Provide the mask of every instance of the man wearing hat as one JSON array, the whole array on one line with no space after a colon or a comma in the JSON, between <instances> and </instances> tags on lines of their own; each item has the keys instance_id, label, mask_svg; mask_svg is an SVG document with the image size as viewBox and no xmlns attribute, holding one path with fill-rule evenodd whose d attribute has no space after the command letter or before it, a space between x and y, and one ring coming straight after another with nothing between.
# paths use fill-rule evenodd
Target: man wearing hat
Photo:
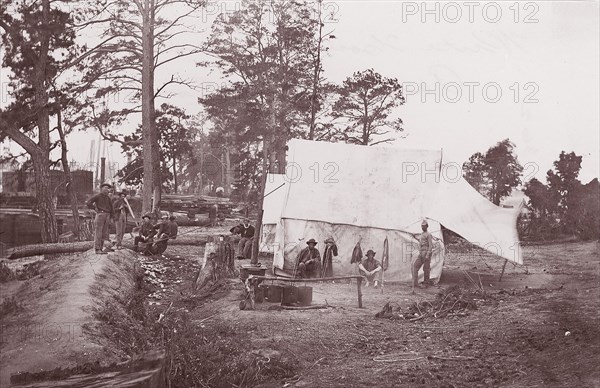
<instances>
[{"instance_id":1,"label":"man wearing hat","mask_svg":"<svg viewBox=\"0 0 600 388\"><path fill-rule=\"evenodd\" d=\"M299 274L301 278L307 278L314 277L319 273L321 261L320 252L316 248L317 242L312 238L306 242L308 246L300 251L298 255L296 260L297 266L296 274L300 273Z\"/></svg>"},{"instance_id":2,"label":"man wearing hat","mask_svg":"<svg viewBox=\"0 0 600 388\"><path fill-rule=\"evenodd\" d=\"M230 232L234 234L239 234L241 238L238 244L238 259L251 259L252 240L255 232L255 228L250 224L250 220L247 218L245 218L242 224L230 229Z\"/></svg>"},{"instance_id":3,"label":"man wearing hat","mask_svg":"<svg viewBox=\"0 0 600 388\"><path fill-rule=\"evenodd\" d=\"M109 225L113 212L112 200L109 195L110 190L113 188L109 183L104 183L100 186L101 192L93 196L86 202L86 206L90 209L96 211L95 222L95 236L94 241L95 253L100 254L105 254L114 250L109 247L103 248L104 239L105 240L109 241Z\"/></svg>"},{"instance_id":4,"label":"man wearing hat","mask_svg":"<svg viewBox=\"0 0 600 388\"><path fill-rule=\"evenodd\" d=\"M413 266L412 270L413 286L415 287L422 288L423 286L418 284L418 273L421 266L423 267L424 277L423 285L431 285L432 283L430 279L430 266L433 249L433 236L427 231L428 227L427 221L423 220L421 224L423 233L419 237L419 255Z\"/></svg>"},{"instance_id":5,"label":"man wearing hat","mask_svg":"<svg viewBox=\"0 0 600 388\"><path fill-rule=\"evenodd\" d=\"M128 209L126 201L127 192L128 191L124 190L118 193L118 197L113 202L114 215L113 215L115 223L116 231L116 249L122 249L122 242L126 227L127 219Z\"/></svg>"},{"instance_id":6,"label":"man wearing hat","mask_svg":"<svg viewBox=\"0 0 600 388\"><path fill-rule=\"evenodd\" d=\"M142 218L143 222L139 230L139 235L135 237L134 242L134 251L137 252L139 251L138 244L141 242L146 244L146 249L145 247L144 253L152 253L150 251L152 239L156 233L155 229L151 222L151 214L144 214Z\"/></svg>"},{"instance_id":7,"label":"man wearing hat","mask_svg":"<svg viewBox=\"0 0 600 388\"><path fill-rule=\"evenodd\" d=\"M362 261L359 265L359 271L362 276L366 278L366 286L369 287L370 283L374 283L374 287L378 287L381 280L382 268L381 264L376 260L374 258L376 253L372 250L368 250L366 254L367 258Z\"/></svg>"}]
</instances>

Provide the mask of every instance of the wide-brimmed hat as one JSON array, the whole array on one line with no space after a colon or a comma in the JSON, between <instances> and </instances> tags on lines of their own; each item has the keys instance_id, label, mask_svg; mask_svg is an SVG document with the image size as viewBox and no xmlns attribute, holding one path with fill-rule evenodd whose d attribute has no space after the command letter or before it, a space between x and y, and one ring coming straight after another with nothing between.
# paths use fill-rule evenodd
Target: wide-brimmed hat
<instances>
[{"instance_id":1,"label":"wide-brimmed hat","mask_svg":"<svg viewBox=\"0 0 600 388\"><path fill-rule=\"evenodd\" d=\"M142 219L146 218L150 219L152 218L150 213L146 213L148 214L144 214L142 217Z\"/></svg>"},{"instance_id":2,"label":"wide-brimmed hat","mask_svg":"<svg viewBox=\"0 0 600 388\"><path fill-rule=\"evenodd\" d=\"M161 219L169 218L169 214L166 212L162 212L161 215Z\"/></svg>"},{"instance_id":3,"label":"wide-brimmed hat","mask_svg":"<svg viewBox=\"0 0 600 388\"><path fill-rule=\"evenodd\" d=\"M100 186L100 188L106 187L111 188L112 188L112 185L108 183L102 183Z\"/></svg>"},{"instance_id":4,"label":"wide-brimmed hat","mask_svg":"<svg viewBox=\"0 0 600 388\"><path fill-rule=\"evenodd\" d=\"M316 245L317 244L317 240L316 242L315 240L311 238L310 240L306 241L306 244L310 244L312 243Z\"/></svg>"},{"instance_id":5,"label":"wide-brimmed hat","mask_svg":"<svg viewBox=\"0 0 600 388\"><path fill-rule=\"evenodd\" d=\"M368 255L371 254L374 256L376 253L376 252L372 250L368 250L366 253L366 256L370 256Z\"/></svg>"},{"instance_id":6,"label":"wide-brimmed hat","mask_svg":"<svg viewBox=\"0 0 600 388\"><path fill-rule=\"evenodd\" d=\"M330 243L335 244L335 242L333 238L331 237L327 238L324 242L325 243Z\"/></svg>"}]
</instances>

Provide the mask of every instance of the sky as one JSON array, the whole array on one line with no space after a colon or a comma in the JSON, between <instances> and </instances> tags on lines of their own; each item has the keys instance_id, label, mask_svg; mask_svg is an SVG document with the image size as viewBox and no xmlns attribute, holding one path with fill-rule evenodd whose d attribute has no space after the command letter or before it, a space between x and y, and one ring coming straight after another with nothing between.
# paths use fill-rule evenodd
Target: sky
<instances>
[{"instance_id":1,"label":"sky","mask_svg":"<svg viewBox=\"0 0 600 388\"><path fill-rule=\"evenodd\" d=\"M324 1L323 6L327 14L325 31L334 35L324 60L324 75L329 81L340 83L354 72L372 68L386 77L396 78L404 87L406 103L394 113L404 121L405 133L392 146L400 148L443 149L444 159L461 163L475 152L482 152L507 137L516 145L515 152L524 168L524 182L534 177L543 180L562 150L583 156L580 180L585 183L600 175L599 64L599 1L488 2L337 1ZM192 114L201 111L196 99L222 83L216 72L194 65L201 58L191 58L171 64L166 72L157 74L159 81L174 73L195 80L198 90L172 89L176 94L169 102L182 107ZM70 136L71 158L83 162L88 161L92 139L98 142L98 135L88 131ZM229 12L240 6L236 1L213 1L197 21L206 33L198 35L198 39L207 36L211 21L218 12ZM107 154L117 164L125 163L118 146L108 147ZM2 104L6 102L6 76L0 73L2 85Z\"/></svg>"}]
</instances>

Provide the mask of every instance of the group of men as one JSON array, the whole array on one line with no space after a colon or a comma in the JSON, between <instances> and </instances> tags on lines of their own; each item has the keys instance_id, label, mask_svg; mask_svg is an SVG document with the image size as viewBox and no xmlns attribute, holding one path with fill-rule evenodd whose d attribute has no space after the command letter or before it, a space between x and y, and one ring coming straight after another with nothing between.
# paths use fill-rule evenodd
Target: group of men
<instances>
[{"instance_id":1,"label":"group of men","mask_svg":"<svg viewBox=\"0 0 600 388\"><path fill-rule=\"evenodd\" d=\"M167 248L169 239L174 239L177 237L178 229L178 225L175 220L174 216L169 217L167 213L163 212L161 215L161 220L156 224L152 224L152 219L150 214L145 214L142 218L142 224L139 229L138 236L135 237L134 242L134 251L140 251L139 246L140 243L144 244L142 251L145 255L162 254Z\"/></svg>"},{"instance_id":2,"label":"group of men","mask_svg":"<svg viewBox=\"0 0 600 388\"><path fill-rule=\"evenodd\" d=\"M128 193L124 190L118 193L117 198L111 198L112 185L103 182L100 193L93 196L86 202L86 206L90 209L96 211L95 220L95 230L94 243L95 253L100 254L106 254L114 251L109 236L109 228L111 220L114 220L116 231L116 249L123 249L122 243L126 227L128 215L134 215L127 200ZM161 215L161 221L155 225L151 222L152 218L150 214L145 214L142 218L142 224L139 229L139 234L134 238L135 250L138 251L139 243L145 243L144 252L152 254L165 252L167 245L167 240L176 238L178 230L178 226L173 216L170 217L166 212ZM105 240L110 245L104 246Z\"/></svg>"},{"instance_id":3,"label":"group of men","mask_svg":"<svg viewBox=\"0 0 600 388\"><path fill-rule=\"evenodd\" d=\"M322 262L319 250L316 248L317 242L312 238L306 242L308 246L301 250L297 257L295 275L302 278L321 277L329 277L333 275L332 266L332 257L337 255L337 247L332 237L325 240L325 248ZM418 237L419 245L419 254L411 269L412 271L413 287L421 288L434 284L430 278L430 267L434 244L432 235L428 230L428 224L425 219L421 224L422 232ZM359 272L366 280L366 286L374 285L374 287L378 287L382 280L383 267L379 261L375 259L376 252L370 249L366 253L366 258L362 259L358 265ZM418 272L423 266L424 280L422 284L418 284Z\"/></svg>"}]
</instances>

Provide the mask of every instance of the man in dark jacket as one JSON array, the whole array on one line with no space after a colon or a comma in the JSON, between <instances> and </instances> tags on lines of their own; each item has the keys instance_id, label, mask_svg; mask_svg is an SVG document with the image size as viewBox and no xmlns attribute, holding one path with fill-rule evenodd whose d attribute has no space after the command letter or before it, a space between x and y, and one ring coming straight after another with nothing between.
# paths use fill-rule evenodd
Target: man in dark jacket
<instances>
[{"instance_id":1,"label":"man in dark jacket","mask_svg":"<svg viewBox=\"0 0 600 388\"><path fill-rule=\"evenodd\" d=\"M300 273L299 274L301 278L308 278L317 276L320 272L321 261L320 252L316 248L317 242L313 239L311 239L306 242L308 246L300 251L297 257L297 269L296 274Z\"/></svg>"},{"instance_id":2,"label":"man in dark jacket","mask_svg":"<svg viewBox=\"0 0 600 388\"><path fill-rule=\"evenodd\" d=\"M171 239L176 239L178 232L178 225L176 221L176 217L174 216L170 216L169 221L169 235Z\"/></svg>"},{"instance_id":3,"label":"man in dark jacket","mask_svg":"<svg viewBox=\"0 0 600 388\"><path fill-rule=\"evenodd\" d=\"M95 220L95 236L94 241L95 253L100 254L105 254L109 252L115 251L109 247L103 248L104 240L110 241L109 238L109 225L113 212L113 207L111 197L108 195L112 187L109 183L103 183L100 188L101 192L90 198L86 203L88 208L96 211Z\"/></svg>"},{"instance_id":4,"label":"man in dark jacket","mask_svg":"<svg viewBox=\"0 0 600 388\"><path fill-rule=\"evenodd\" d=\"M153 224L152 226L151 218L150 214L145 214L142 218L143 222L139 230L139 235L135 237L134 242L134 251L137 252L139 251L138 245L140 242L145 244L146 246L143 253L151 253L150 249L152 244L152 239L156 233Z\"/></svg>"},{"instance_id":5,"label":"man in dark jacket","mask_svg":"<svg viewBox=\"0 0 600 388\"><path fill-rule=\"evenodd\" d=\"M157 240L152 246L152 254L162 254L167 248L168 244L168 240L170 237L170 232L169 215L164 211L161 216L161 221L153 227L156 231Z\"/></svg>"},{"instance_id":6,"label":"man in dark jacket","mask_svg":"<svg viewBox=\"0 0 600 388\"><path fill-rule=\"evenodd\" d=\"M251 254L252 242L255 232L255 228L250 224L250 220L246 218L243 223L229 230L234 234L240 234L241 238L238 244L238 259L251 259Z\"/></svg>"}]
</instances>

